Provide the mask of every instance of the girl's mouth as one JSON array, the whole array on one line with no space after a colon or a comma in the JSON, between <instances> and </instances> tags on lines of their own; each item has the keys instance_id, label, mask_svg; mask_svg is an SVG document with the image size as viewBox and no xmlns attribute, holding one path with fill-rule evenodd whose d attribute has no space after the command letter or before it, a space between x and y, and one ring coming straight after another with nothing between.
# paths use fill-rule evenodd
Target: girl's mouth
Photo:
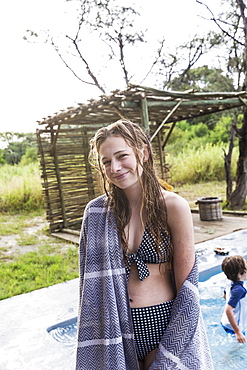
<instances>
[{"instance_id":1,"label":"girl's mouth","mask_svg":"<svg viewBox=\"0 0 247 370\"><path fill-rule=\"evenodd\" d=\"M118 175L114 177L114 180L120 180L124 178L129 172L129 171L122 174Z\"/></svg>"}]
</instances>

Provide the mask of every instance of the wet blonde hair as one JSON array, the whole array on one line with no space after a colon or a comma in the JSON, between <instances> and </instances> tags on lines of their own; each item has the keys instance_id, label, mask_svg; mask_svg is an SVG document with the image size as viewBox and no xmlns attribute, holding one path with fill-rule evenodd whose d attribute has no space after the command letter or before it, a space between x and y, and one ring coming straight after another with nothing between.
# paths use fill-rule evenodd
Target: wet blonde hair
<instances>
[{"instance_id":1,"label":"wet blonde hair","mask_svg":"<svg viewBox=\"0 0 247 370\"><path fill-rule=\"evenodd\" d=\"M161 243L161 236L160 232L167 230L167 214L165 202L162 192L161 186L155 172L152 147L147 135L139 125L126 120L121 119L116 122L109 125L109 126L100 128L91 141L91 149L89 158L97 160L93 164L96 164L102 176L104 189L108 199L108 203L113 210L116 218L116 223L125 255L128 249L128 244L124 230L126 225L130 222L131 211L126 197L124 191L109 181L105 174L99 155L100 148L103 142L108 138L114 136L122 137L126 142L134 151L138 165L142 165L143 172L139 179L143 194L140 215L142 220L142 211L145 210L146 222L156 242L157 253L159 253L158 245ZM142 161L143 153L142 149L146 146L149 155L147 161Z\"/></svg>"}]
</instances>

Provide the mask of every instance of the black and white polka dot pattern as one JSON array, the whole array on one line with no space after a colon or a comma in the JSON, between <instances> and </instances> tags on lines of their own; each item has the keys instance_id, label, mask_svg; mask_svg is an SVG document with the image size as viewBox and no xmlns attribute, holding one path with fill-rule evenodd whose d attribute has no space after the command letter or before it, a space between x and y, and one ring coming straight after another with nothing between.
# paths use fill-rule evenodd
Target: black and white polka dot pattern
<instances>
[{"instance_id":1,"label":"black and white polka dot pattern","mask_svg":"<svg viewBox=\"0 0 247 370\"><path fill-rule=\"evenodd\" d=\"M127 254L126 259L126 270L127 280L128 280L132 264L136 263L140 280L144 280L150 274L148 269L146 263L155 263L166 262L170 261L171 248L171 244L170 235L166 232L161 232L162 242L158 247L160 251L160 255L156 252L155 247L156 245L154 237L149 230L148 226L146 226L143 237L142 241L136 253L131 254Z\"/></svg>"},{"instance_id":2,"label":"black and white polka dot pattern","mask_svg":"<svg viewBox=\"0 0 247 370\"><path fill-rule=\"evenodd\" d=\"M134 331L134 336L137 354L139 360L143 360L149 352L157 348L168 324L170 319L173 300L158 305L146 307L138 308L131 308L132 319Z\"/></svg>"}]
</instances>

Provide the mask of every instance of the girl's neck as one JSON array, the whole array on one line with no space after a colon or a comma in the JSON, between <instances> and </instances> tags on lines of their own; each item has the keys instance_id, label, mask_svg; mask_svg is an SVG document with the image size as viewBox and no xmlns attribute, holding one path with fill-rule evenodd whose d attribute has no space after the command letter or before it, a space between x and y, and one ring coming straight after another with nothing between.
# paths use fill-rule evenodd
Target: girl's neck
<instances>
[{"instance_id":1,"label":"girl's neck","mask_svg":"<svg viewBox=\"0 0 247 370\"><path fill-rule=\"evenodd\" d=\"M128 200L129 204L131 208L135 208L139 205L140 207L142 200L142 190L139 184L137 186L129 188L124 190L125 195Z\"/></svg>"},{"instance_id":2,"label":"girl's neck","mask_svg":"<svg viewBox=\"0 0 247 370\"><path fill-rule=\"evenodd\" d=\"M128 197L129 204L129 208L130 206L132 216L136 215L134 216L140 215L141 208L142 204L142 196L140 195L138 196Z\"/></svg>"}]
</instances>

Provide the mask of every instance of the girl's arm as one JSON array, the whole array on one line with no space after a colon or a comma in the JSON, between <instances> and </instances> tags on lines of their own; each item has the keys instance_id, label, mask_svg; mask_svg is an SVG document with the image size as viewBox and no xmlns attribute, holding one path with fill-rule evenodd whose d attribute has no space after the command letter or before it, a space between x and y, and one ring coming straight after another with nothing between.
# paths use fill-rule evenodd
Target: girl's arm
<instances>
[{"instance_id":1,"label":"girl's arm","mask_svg":"<svg viewBox=\"0 0 247 370\"><path fill-rule=\"evenodd\" d=\"M236 335L237 340L239 343L243 343L246 342L246 338L245 337L238 326L234 317L233 308L231 305L227 304L226 307L225 311L228 318L230 325L231 323L232 328Z\"/></svg>"},{"instance_id":2,"label":"girl's arm","mask_svg":"<svg viewBox=\"0 0 247 370\"><path fill-rule=\"evenodd\" d=\"M188 276L191 271L195 261L194 236L194 231L192 217L191 213L190 208L187 201L183 198L176 194L172 192L165 192L165 196L167 211L167 217L168 225L170 229L173 247L174 263L174 269L176 285L177 291L179 291L182 285Z\"/></svg>"}]
</instances>

